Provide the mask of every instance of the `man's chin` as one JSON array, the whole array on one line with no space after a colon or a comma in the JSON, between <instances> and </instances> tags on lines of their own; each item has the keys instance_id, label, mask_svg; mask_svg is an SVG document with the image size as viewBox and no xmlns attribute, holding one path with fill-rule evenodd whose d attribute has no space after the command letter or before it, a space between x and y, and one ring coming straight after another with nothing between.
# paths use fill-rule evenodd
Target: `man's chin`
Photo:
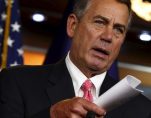
<instances>
[{"instance_id":1,"label":"man's chin","mask_svg":"<svg viewBox=\"0 0 151 118\"><path fill-rule=\"evenodd\" d=\"M106 66L103 66L103 64L95 64L97 63L91 65L91 70L97 72L97 73L101 73L105 71L106 70Z\"/></svg>"}]
</instances>

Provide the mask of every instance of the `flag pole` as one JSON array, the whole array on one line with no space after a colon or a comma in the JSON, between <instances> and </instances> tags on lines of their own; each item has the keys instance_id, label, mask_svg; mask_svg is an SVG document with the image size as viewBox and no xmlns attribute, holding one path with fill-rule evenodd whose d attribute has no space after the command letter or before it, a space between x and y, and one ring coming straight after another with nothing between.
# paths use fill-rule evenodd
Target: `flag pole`
<instances>
[{"instance_id":1,"label":"flag pole","mask_svg":"<svg viewBox=\"0 0 151 118\"><path fill-rule=\"evenodd\" d=\"M7 60L8 46L8 42L7 44L10 30L8 29L10 29L10 25L11 13L11 6L12 8L11 3L12 0L8 0L7 9L7 14L6 12L7 17L6 15L5 27L4 38L3 47L2 62L2 68L6 68L7 64Z\"/></svg>"}]
</instances>

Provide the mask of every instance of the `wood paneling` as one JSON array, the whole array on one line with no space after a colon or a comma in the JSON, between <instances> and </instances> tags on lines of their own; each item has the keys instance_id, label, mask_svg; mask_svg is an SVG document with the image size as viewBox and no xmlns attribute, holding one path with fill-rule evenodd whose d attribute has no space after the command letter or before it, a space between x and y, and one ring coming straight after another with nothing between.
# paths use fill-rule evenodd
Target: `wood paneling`
<instances>
[{"instance_id":1,"label":"wood paneling","mask_svg":"<svg viewBox=\"0 0 151 118\"><path fill-rule=\"evenodd\" d=\"M121 67L119 67L119 75L121 79L125 77L126 75L130 75L134 76L140 80L142 81L142 85L146 86L150 86L151 88L151 73L139 71L125 68Z\"/></svg>"}]
</instances>

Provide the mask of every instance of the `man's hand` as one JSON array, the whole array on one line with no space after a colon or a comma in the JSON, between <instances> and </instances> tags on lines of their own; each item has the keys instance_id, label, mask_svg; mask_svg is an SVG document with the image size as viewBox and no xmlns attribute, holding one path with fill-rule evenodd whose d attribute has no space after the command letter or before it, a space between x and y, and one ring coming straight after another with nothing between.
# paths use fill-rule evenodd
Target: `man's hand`
<instances>
[{"instance_id":1,"label":"man's hand","mask_svg":"<svg viewBox=\"0 0 151 118\"><path fill-rule=\"evenodd\" d=\"M61 101L52 106L50 110L50 114L51 118L85 118L88 111L90 111L94 112L100 116L104 116L106 112L105 111L104 109L99 107L95 104L88 101L82 98L78 97L74 97L74 98Z\"/></svg>"}]
</instances>

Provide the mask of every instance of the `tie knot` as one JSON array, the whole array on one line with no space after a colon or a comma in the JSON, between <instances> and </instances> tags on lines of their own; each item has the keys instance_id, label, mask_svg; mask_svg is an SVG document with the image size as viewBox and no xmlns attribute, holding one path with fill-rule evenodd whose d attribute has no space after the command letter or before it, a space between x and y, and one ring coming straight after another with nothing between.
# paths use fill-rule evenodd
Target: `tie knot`
<instances>
[{"instance_id":1,"label":"tie knot","mask_svg":"<svg viewBox=\"0 0 151 118\"><path fill-rule=\"evenodd\" d=\"M81 89L84 91L90 91L90 90L92 86L92 82L88 79L89 80L86 80L83 84Z\"/></svg>"},{"instance_id":2,"label":"tie knot","mask_svg":"<svg viewBox=\"0 0 151 118\"><path fill-rule=\"evenodd\" d=\"M87 100L92 102L93 101L93 97L91 92L92 84L92 83L88 78L83 84L81 88L84 94L83 97L84 99L88 99Z\"/></svg>"}]
</instances>

